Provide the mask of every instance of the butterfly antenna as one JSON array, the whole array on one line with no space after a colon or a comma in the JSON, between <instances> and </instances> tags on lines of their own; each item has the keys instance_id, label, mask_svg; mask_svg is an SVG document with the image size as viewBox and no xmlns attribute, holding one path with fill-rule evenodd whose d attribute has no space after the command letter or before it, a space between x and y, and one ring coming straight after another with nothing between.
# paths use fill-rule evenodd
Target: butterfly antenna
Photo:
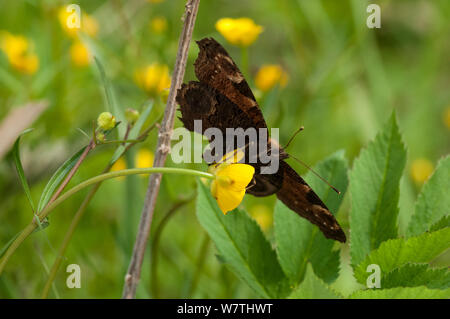
<instances>
[{"instance_id":1,"label":"butterfly antenna","mask_svg":"<svg viewBox=\"0 0 450 319\"><path fill-rule=\"evenodd\" d=\"M342 194L341 193L338 189L333 186L326 180L316 172L310 167L302 161L297 158L293 157L294 156L289 155L290 158L292 158L304 166L308 169L319 178L324 182L338 194Z\"/></svg>"},{"instance_id":2,"label":"butterfly antenna","mask_svg":"<svg viewBox=\"0 0 450 319\"><path fill-rule=\"evenodd\" d=\"M301 126L291 137L288 142L284 148L284 149L288 149L287 148L293 140L297 135L299 133L303 130L304 130L304 126Z\"/></svg>"}]
</instances>

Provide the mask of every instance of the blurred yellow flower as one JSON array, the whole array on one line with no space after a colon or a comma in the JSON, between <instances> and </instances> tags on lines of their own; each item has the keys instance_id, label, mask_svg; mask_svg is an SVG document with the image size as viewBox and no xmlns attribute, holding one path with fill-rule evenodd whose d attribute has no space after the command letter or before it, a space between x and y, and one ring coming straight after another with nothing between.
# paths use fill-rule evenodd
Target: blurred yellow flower
<instances>
[{"instance_id":1,"label":"blurred yellow flower","mask_svg":"<svg viewBox=\"0 0 450 319\"><path fill-rule=\"evenodd\" d=\"M156 33L162 33L166 31L168 25L167 20L165 17L159 16L161 17L156 17L151 20L150 25L151 30Z\"/></svg>"},{"instance_id":2,"label":"blurred yellow flower","mask_svg":"<svg viewBox=\"0 0 450 319\"><path fill-rule=\"evenodd\" d=\"M126 161L121 157L113 164L110 171L117 171L127 169ZM120 179L125 179L125 176L121 176L117 178Z\"/></svg>"},{"instance_id":3,"label":"blurred yellow flower","mask_svg":"<svg viewBox=\"0 0 450 319\"><path fill-rule=\"evenodd\" d=\"M417 159L412 162L411 169L411 175L413 179L416 183L422 183L426 181L432 173L434 168L432 162L427 159L423 158L419 159Z\"/></svg>"},{"instance_id":4,"label":"blurred yellow flower","mask_svg":"<svg viewBox=\"0 0 450 319\"><path fill-rule=\"evenodd\" d=\"M448 106L444 112L445 112L444 115L444 122L448 129L450 129L450 106Z\"/></svg>"},{"instance_id":5,"label":"blurred yellow flower","mask_svg":"<svg viewBox=\"0 0 450 319\"><path fill-rule=\"evenodd\" d=\"M83 67L89 65L92 59L92 57L89 51L89 50L82 42L76 41L71 45L70 50L70 54L71 60L73 64L79 67Z\"/></svg>"},{"instance_id":6,"label":"blurred yellow flower","mask_svg":"<svg viewBox=\"0 0 450 319\"><path fill-rule=\"evenodd\" d=\"M255 80L255 84L260 91L266 92L273 88L277 83L282 87L286 86L288 80L288 76L281 66L277 65L263 65L259 70L256 75Z\"/></svg>"},{"instance_id":7,"label":"blurred yellow flower","mask_svg":"<svg viewBox=\"0 0 450 319\"><path fill-rule=\"evenodd\" d=\"M156 4L159 3L163 2L165 0L147 0L148 2Z\"/></svg>"},{"instance_id":8,"label":"blurred yellow flower","mask_svg":"<svg viewBox=\"0 0 450 319\"><path fill-rule=\"evenodd\" d=\"M169 88L171 83L171 79L169 73L169 69L167 65L156 63L154 63L141 69L138 69L135 73L135 81L140 88L144 89L148 94L153 95L160 94L163 90Z\"/></svg>"},{"instance_id":9,"label":"blurred yellow flower","mask_svg":"<svg viewBox=\"0 0 450 319\"><path fill-rule=\"evenodd\" d=\"M147 168L152 167L154 158L154 154L150 151L146 149L139 149L135 157L135 167L138 168Z\"/></svg>"},{"instance_id":10,"label":"blurred yellow flower","mask_svg":"<svg viewBox=\"0 0 450 319\"><path fill-rule=\"evenodd\" d=\"M224 214L236 208L242 201L246 191L246 188L251 181L253 177L255 170L251 165L238 163L236 164L223 163L214 165L212 172L216 177L211 183L211 193L216 200L220 209Z\"/></svg>"},{"instance_id":11,"label":"blurred yellow flower","mask_svg":"<svg viewBox=\"0 0 450 319\"><path fill-rule=\"evenodd\" d=\"M259 225L263 231L266 231L271 227L273 219L272 212L270 208L268 206L260 204L257 204L253 206L249 209L250 216L251 215Z\"/></svg>"},{"instance_id":12,"label":"blurred yellow flower","mask_svg":"<svg viewBox=\"0 0 450 319\"><path fill-rule=\"evenodd\" d=\"M231 44L243 47L246 47L252 44L258 38L259 34L263 31L263 27L259 25L255 24L253 20L249 18L239 18L235 19L229 18L222 18L217 21L215 25L216 28L225 38Z\"/></svg>"},{"instance_id":13,"label":"blurred yellow flower","mask_svg":"<svg viewBox=\"0 0 450 319\"><path fill-rule=\"evenodd\" d=\"M78 31L81 31L90 36L94 37L97 35L99 27L97 20L86 13L82 13L80 20L80 28L75 27L71 27L69 21L73 22L74 14L77 14L66 10L67 6L62 6L58 12L58 19L62 28L66 33L69 36L74 38L78 36Z\"/></svg>"},{"instance_id":14,"label":"blurred yellow flower","mask_svg":"<svg viewBox=\"0 0 450 319\"><path fill-rule=\"evenodd\" d=\"M8 32L2 32L0 36L0 49L7 55L8 60L12 67L20 72L28 74L32 74L36 72L39 66L39 60L36 54L31 51L31 47L30 43L24 36L18 35L14 35Z\"/></svg>"}]
</instances>

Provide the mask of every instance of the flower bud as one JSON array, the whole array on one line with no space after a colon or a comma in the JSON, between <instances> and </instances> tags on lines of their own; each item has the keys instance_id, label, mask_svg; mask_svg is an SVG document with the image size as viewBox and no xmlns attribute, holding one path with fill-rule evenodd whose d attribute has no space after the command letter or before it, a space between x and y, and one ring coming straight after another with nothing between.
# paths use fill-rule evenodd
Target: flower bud
<instances>
[{"instance_id":1,"label":"flower bud","mask_svg":"<svg viewBox=\"0 0 450 319\"><path fill-rule=\"evenodd\" d=\"M116 124L116 120L114 116L109 112L103 112L98 116L97 121L98 127L104 131L110 130L110 129L114 128Z\"/></svg>"},{"instance_id":2,"label":"flower bud","mask_svg":"<svg viewBox=\"0 0 450 319\"><path fill-rule=\"evenodd\" d=\"M105 140L105 134L101 132L97 132L96 137L97 141L104 142Z\"/></svg>"},{"instance_id":3,"label":"flower bud","mask_svg":"<svg viewBox=\"0 0 450 319\"><path fill-rule=\"evenodd\" d=\"M127 121L131 124L135 124L135 123L138 119L140 115L140 113L136 110L131 108L127 108L125 111L125 117Z\"/></svg>"}]
</instances>

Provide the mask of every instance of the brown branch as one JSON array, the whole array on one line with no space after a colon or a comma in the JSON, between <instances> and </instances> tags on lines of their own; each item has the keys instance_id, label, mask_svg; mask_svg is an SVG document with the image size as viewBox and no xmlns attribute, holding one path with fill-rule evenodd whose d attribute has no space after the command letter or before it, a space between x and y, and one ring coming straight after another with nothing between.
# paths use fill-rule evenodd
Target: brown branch
<instances>
[{"instance_id":1,"label":"brown branch","mask_svg":"<svg viewBox=\"0 0 450 319\"><path fill-rule=\"evenodd\" d=\"M178 50L175 63L170 90L165 111L164 116L159 133L157 147L153 167L160 167L164 166L167 155L170 149L170 142L173 128L176 109L176 97L177 91L183 81L190 42L192 35L198 10L200 0L188 0L185 6L184 21L182 33L179 40ZM135 297L137 285L139 281L147 241L149 236L153 214L160 186L162 174L152 174L149 178L149 183L139 225L138 233L136 239L131 260L129 266L125 279L122 298L130 299Z\"/></svg>"}]
</instances>

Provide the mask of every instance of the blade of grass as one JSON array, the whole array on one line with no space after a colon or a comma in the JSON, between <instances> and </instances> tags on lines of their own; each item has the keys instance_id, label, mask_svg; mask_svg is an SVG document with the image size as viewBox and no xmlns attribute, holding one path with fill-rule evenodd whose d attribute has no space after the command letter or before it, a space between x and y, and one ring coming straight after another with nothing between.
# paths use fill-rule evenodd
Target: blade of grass
<instances>
[{"instance_id":1,"label":"blade of grass","mask_svg":"<svg viewBox=\"0 0 450 319\"><path fill-rule=\"evenodd\" d=\"M35 207L31 194L28 182L27 182L21 161L20 154L20 140L23 135L33 130L32 128L24 130L20 135L19 135L14 144L13 149L13 155L16 168L18 175L25 193L32 209L33 213L35 212Z\"/></svg>"}]
</instances>

